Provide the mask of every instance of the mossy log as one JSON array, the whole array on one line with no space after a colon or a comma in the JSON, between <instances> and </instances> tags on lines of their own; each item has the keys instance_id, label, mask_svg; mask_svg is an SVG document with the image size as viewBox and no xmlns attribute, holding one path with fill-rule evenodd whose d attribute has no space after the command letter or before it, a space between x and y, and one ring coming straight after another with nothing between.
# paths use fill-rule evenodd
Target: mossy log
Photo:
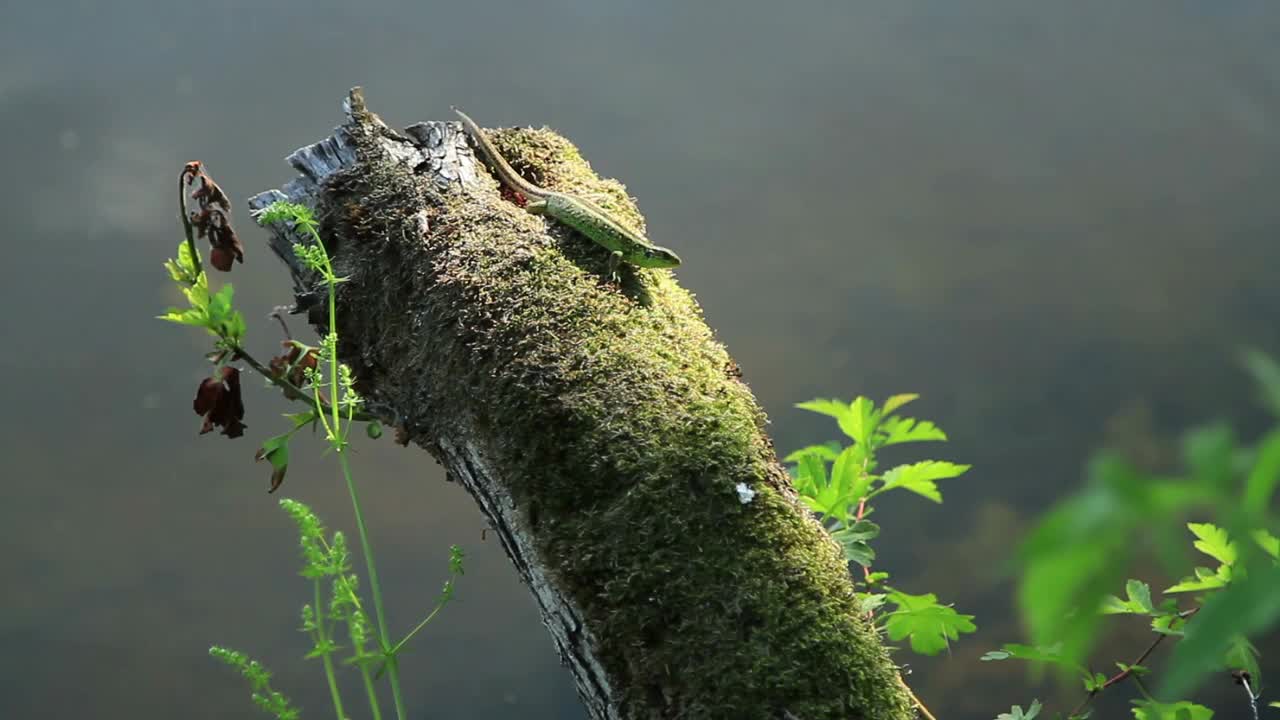
<instances>
[{"instance_id":1,"label":"mossy log","mask_svg":"<svg viewBox=\"0 0 1280 720\"><path fill-rule=\"evenodd\" d=\"M540 608L543 619L592 719L906 719L914 715L881 639L858 609L842 553L799 502L764 430L765 418L733 363L671 271L623 267L620 283L607 278L607 252L562 226L526 212L503 193L473 156L457 122L423 122L398 133L367 110L358 87L346 99L347 120L332 136L289 157L302 177L249 201L254 210L285 197L314 208L337 274L350 279L338 286L339 355L353 370L368 407L440 462L476 501ZM548 188L586 194L641 230L644 222L620 183L598 179L570 142L548 130L514 129L492 133L499 148L523 175ZM290 229L274 228L271 244L291 268L300 309L309 304L315 281L292 258Z\"/></svg>"}]
</instances>

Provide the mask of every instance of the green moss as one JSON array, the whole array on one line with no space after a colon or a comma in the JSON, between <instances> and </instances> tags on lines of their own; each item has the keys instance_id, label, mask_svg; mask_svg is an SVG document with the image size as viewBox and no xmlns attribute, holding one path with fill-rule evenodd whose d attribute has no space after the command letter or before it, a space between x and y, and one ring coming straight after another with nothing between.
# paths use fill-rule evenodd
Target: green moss
<instances>
[{"instance_id":1,"label":"green moss","mask_svg":"<svg viewBox=\"0 0 1280 720\"><path fill-rule=\"evenodd\" d=\"M605 280L606 250L482 187L439 195L411 172L367 149L359 172L334 181L324 231L336 239L352 282L342 286L343 353L371 400L410 410L403 419L412 437L426 447L454 432L459 418L467 418L497 458L538 550L601 644L599 657L622 693L628 718L777 718L785 708L799 718L909 718L912 714L884 647L857 609L840 551L799 507L765 433L765 418L723 347L715 340L691 294L678 285L671 271L624 267L621 288ZM643 222L621 184L597 179L570 143L546 130L495 132L495 143L518 171L548 188L610 197L603 204L640 228ZM429 207L430 230L424 237L405 208ZM734 486L744 482L758 493L750 504L741 504Z\"/></svg>"}]
</instances>

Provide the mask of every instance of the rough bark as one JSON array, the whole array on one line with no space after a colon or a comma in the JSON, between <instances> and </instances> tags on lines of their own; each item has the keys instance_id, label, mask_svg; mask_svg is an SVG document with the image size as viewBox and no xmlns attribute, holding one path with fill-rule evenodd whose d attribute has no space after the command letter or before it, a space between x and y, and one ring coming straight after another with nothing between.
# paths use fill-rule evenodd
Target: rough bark
<instances>
[{"instance_id":1,"label":"rough bark","mask_svg":"<svg viewBox=\"0 0 1280 720\"><path fill-rule=\"evenodd\" d=\"M331 137L289 156L302 177L250 200L255 210L284 197L315 208L338 275L350 278L338 288L339 351L371 407L434 457L475 499L535 600L592 719L680 718L903 719L913 715L882 642L858 610L841 551L800 506L764 430L765 418L732 362L670 271L623 268L620 286L606 279L606 253L581 236L518 207L519 198L501 195L454 122L425 122L396 133L368 111L358 88L346 99L347 120ZM529 179L554 189L605 196L599 203L640 228L644 223L620 183L599 180L571 144L548 130L493 132L501 151ZM314 278L290 262L300 308L307 306ZM272 246L289 263L290 230L276 227Z\"/></svg>"}]
</instances>

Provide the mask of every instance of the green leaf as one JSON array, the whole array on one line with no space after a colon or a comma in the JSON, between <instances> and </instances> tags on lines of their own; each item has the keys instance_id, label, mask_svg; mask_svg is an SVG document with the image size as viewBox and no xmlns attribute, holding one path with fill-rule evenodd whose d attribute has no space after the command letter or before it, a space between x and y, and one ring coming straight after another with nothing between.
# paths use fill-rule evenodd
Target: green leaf
<instances>
[{"instance_id":1,"label":"green leaf","mask_svg":"<svg viewBox=\"0 0 1280 720\"><path fill-rule=\"evenodd\" d=\"M1253 465L1246 479L1244 495L1244 510L1254 516L1266 512L1269 506L1280 477L1280 429L1276 429L1267 434L1259 444Z\"/></svg>"},{"instance_id":2,"label":"green leaf","mask_svg":"<svg viewBox=\"0 0 1280 720\"><path fill-rule=\"evenodd\" d=\"M1230 541L1226 531L1208 523L1188 523L1187 527L1199 539L1192 544L1197 550L1216 559L1224 565L1230 566L1235 563L1237 556L1237 549L1234 543Z\"/></svg>"},{"instance_id":3,"label":"green leaf","mask_svg":"<svg viewBox=\"0 0 1280 720\"><path fill-rule=\"evenodd\" d=\"M865 520L860 520L847 527L832 532L833 538L837 540L844 550L847 559L864 567L870 567L876 555L867 542L879 535L880 529L875 523Z\"/></svg>"},{"instance_id":4,"label":"green leaf","mask_svg":"<svg viewBox=\"0 0 1280 720\"><path fill-rule=\"evenodd\" d=\"M269 492L273 492L280 486L288 469L289 457L289 450L288 443L291 437L291 432L267 438L254 458L260 461L266 459L271 465L273 470Z\"/></svg>"},{"instance_id":5,"label":"green leaf","mask_svg":"<svg viewBox=\"0 0 1280 720\"><path fill-rule=\"evenodd\" d=\"M1119 614L1123 613L1140 614L1149 614L1155 611L1152 604L1149 586L1145 583L1131 579L1126 583L1127 600L1121 600L1114 596L1107 596L1100 611L1105 614Z\"/></svg>"},{"instance_id":6,"label":"green leaf","mask_svg":"<svg viewBox=\"0 0 1280 720\"><path fill-rule=\"evenodd\" d=\"M1270 533L1264 529L1258 529L1253 531L1252 536L1262 550L1274 559L1280 560L1280 539Z\"/></svg>"},{"instance_id":7,"label":"green leaf","mask_svg":"<svg viewBox=\"0 0 1280 720\"><path fill-rule=\"evenodd\" d=\"M852 412L849 404L837 399L828 399L818 398L813 400L799 403L796 404L796 407L832 417L840 421L851 416Z\"/></svg>"},{"instance_id":8,"label":"green leaf","mask_svg":"<svg viewBox=\"0 0 1280 720\"><path fill-rule=\"evenodd\" d=\"M1135 706L1132 710L1136 720L1210 720L1213 716L1213 711L1207 707L1187 701L1181 701L1173 703L1161 703L1156 701L1134 700Z\"/></svg>"},{"instance_id":9,"label":"green leaf","mask_svg":"<svg viewBox=\"0 0 1280 720\"><path fill-rule=\"evenodd\" d=\"M825 463L817 456L813 454L806 454L800 458L795 468L795 488L805 502L813 509L812 502L813 497L818 493L819 489L827 484Z\"/></svg>"},{"instance_id":10,"label":"green leaf","mask_svg":"<svg viewBox=\"0 0 1280 720\"><path fill-rule=\"evenodd\" d=\"M1164 594L1171 594L1189 592L1195 592L1219 589L1228 586L1230 579L1230 567L1222 566L1216 571L1201 566L1194 569L1195 577L1186 577L1173 586L1164 590Z\"/></svg>"},{"instance_id":11,"label":"green leaf","mask_svg":"<svg viewBox=\"0 0 1280 720\"><path fill-rule=\"evenodd\" d=\"M911 393L907 394L899 394L889 397L883 404L881 411L883 416L889 416L897 409L919 398L918 394Z\"/></svg>"},{"instance_id":12,"label":"green leaf","mask_svg":"<svg viewBox=\"0 0 1280 720\"><path fill-rule=\"evenodd\" d=\"M1085 691L1090 693L1094 693L1101 690L1105 685L1108 679L1106 675L1100 672L1096 672L1091 674L1085 673L1082 678Z\"/></svg>"},{"instance_id":13,"label":"green leaf","mask_svg":"<svg viewBox=\"0 0 1280 720\"><path fill-rule=\"evenodd\" d=\"M1224 590L1214 593L1207 598L1198 614L1187 623L1184 637L1177 645L1163 679L1161 694L1175 696L1188 694L1206 673L1217 670L1224 653L1229 649L1232 638L1238 635L1249 637L1270 629L1280 617L1280 567L1270 565L1266 567L1249 568L1250 572Z\"/></svg>"},{"instance_id":14,"label":"green leaf","mask_svg":"<svg viewBox=\"0 0 1280 720\"><path fill-rule=\"evenodd\" d=\"M1260 654L1256 647L1244 636L1236 634L1229 641L1228 648L1224 656L1224 664L1227 669L1232 671L1239 670L1246 672L1251 679L1251 683L1255 688L1260 685L1262 678L1258 658Z\"/></svg>"},{"instance_id":15,"label":"green leaf","mask_svg":"<svg viewBox=\"0 0 1280 720\"><path fill-rule=\"evenodd\" d=\"M868 543L861 541L851 540L841 531L836 531L832 535L840 544L848 561L856 563L863 567L868 567L874 562L875 553Z\"/></svg>"},{"instance_id":16,"label":"green leaf","mask_svg":"<svg viewBox=\"0 0 1280 720\"><path fill-rule=\"evenodd\" d=\"M980 658L984 661L996 661L1008 659L1017 659L1035 663L1044 663L1056 665L1085 674L1084 668L1063 658L1061 654L1061 643L1046 647L1010 643L1003 645L1000 651L990 651Z\"/></svg>"},{"instance_id":17,"label":"green leaf","mask_svg":"<svg viewBox=\"0 0 1280 720\"><path fill-rule=\"evenodd\" d=\"M880 430L884 435L881 445L891 445L909 442L934 441L943 441L948 440L946 434L932 422L907 418L892 417L887 419L880 424Z\"/></svg>"},{"instance_id":18,"label":"green leaf","mask_svg":"<svg viewBox=\"0 0 1280 720\"><path fill-rule=\"evenodd\" d=\"M1280 365L1268 355L1255 349L1247 349L1242 352L1242 362L1258 384L1263 404L1276 416L1280 418Z\"/></svg>"},{"instance_id":19,"label":"green leaf","mask_svg":"<svg viewBox=\"0 0 1280 720\"><path fill-rule=\"evenodd\" d=\"M887 600L887 595L880 593L855 593L855 598L859 603L861 612L866 613L874 612L884 605Z\"/></svg>"},{"instance_id":20,"label":"green leaf","mask_svg":"<svg viewBox=\"0 0 1280 720\"><path fill-rule=\"evenodd\" d=\"M870 443L871 437L875 431L879 421L879 415L875 410L873 401L864 396L859 396L850 404L851 413L847 419L839 421L840 430L860 445L866 446Z\"/></svg>"},{"instance_id":21,"label":"green leaf","mask_svg":"<svg viewBox=\"0 0 1280 720\"><path fill-rule=\"evenodd\" d=\"M1233 464L1237 450L1234 432L1224 423L1215 423L1189 432L1183 439L1182 448L1185 460L1197 482L1203 486L1221 492L1229 490L1233 479Z\"/></svg>"},{"instance_id":22,"label":"green leaf","mask_svg":"<svg viewBox=\"0 0 1280 720\"><path fill-rule=\"evenodd\" d=\"M837 458L842 449L839 444L833 441L822 445L811 445L795 451L786 456L783 461L786 463L798 463L802 457L808 454L812 454L817 456L824 461L831 462Z\"/></svg>"},{"instance_id":23,"label":"green leaf","mask_svg":"<svg viewBox=\"0 0 1280 720\"><path fill-rule=\"evenodd\" d=\"M242 314L238 311L232 310L229 316L224 320L222 329L225 336L234 342L239 343L243 340L246 330L246 325Z\"/></svg>"},{"instance_id":24,"label":"green leaf","mask_svg":"<svg viewBox=\"0 0 1280 720\"><path fill-rule=\"evenodd\" d=\"M1152 631L1162 635L1178 636L1182 636L1186 621L1175 610L1154 617L1151 622L1151 627Z\"/></svg>"},{"instance_id":25,"label":"green leaf","mask_svg":"<svg viewBox=\"0 0 1280 720\"><path fill-rule=\"evenodd\" d=\"M170 308L165 314L157 317L160 319L181 324L202 327L208 326L208 319L206 315L202 310L195 308L184 309Z\"/></svg>"},{"instance_id":26,"label":"green leaf","mask_svg":"<svg viewBox=\"0 0 1280 720\"><path fill-rule=\"evenodd\" d=\"M207 284L207 280L202 276L201 281L194 285L189 287L184 287L182 290L191 307L202 311L207 310L209 303L209 297Z\"/></svg>"},{"instance_id":27,"label":"green leaf","mask_svg":"<svg viewBox=\"0 0 1280 720\"><path fill-rule=\"evenodd\" d=\"M798 403L795 407L826 415L835 418L842 432L860 444L866 444L870 435L874 430L876 421L873 402L860 396L853 403L847 404L837 399L819 399Z\"/></svg>"},{"instance_id":28,"label":"green leaf","mask_svg":"<svg viewBox=\"0 0 1280 720\"><path fill-rule=\"evenodd\" d=\"M1032 720L1038 716L1042 708L1041 702L1034 698L1025 713L1021 707L1016 705L1012 706L1009 713L1002 713L997 716L995 720Z\"/></svg>"},{"instance_id":29,"label":"green leaf","mask_svg":"<svg viewBox=\"0 0 1280 720\"><path fill-rule=\"evenodd\" d=\"M222 286L210 299L208 306L208 313L210 318L213 323L221 323L225 321L231 311L234 292L234 286L229 283Z\"/></svg>"},{"instance_id":30,"label":"green leaf","mask_svg":"<svg viewBox=\"0 0 1280 720\"><path fill-rule=\"evenodd\" d=\"M895 467L885 473L881 490L886 490L902 487L939 503L943 500L934 481L956 477L967 471L971 466L942 461L929 460Z\"/></svg>"},{"instance_id":31,"label":"green leaf","mask_svg":"<svg viewBox=\"0 0 1280 720\"><path fill-rule=\"evenodd\" d=\"M852 493L857 483L861 468L861 461L865 456L863 446L853 445L844 449L833 463L831 474L831 484L837 488L838 497L845 499L849 505L858 500ZM843 520L846 510L842 510L838 513L832 513Z\"/></svg>"},{"instance_id":32,"label":"green leaf","mask_svg":"<svg viewBox=\"0 0 1280 720\"><path fill-rule=\"evenodd\" d=\"M898 591L889 593L889 602L897 606L897 610L889 614L885 627L890 639L896 642L909 637L912 651L925 655L935 655L948 647L948 640L958 640L960 632L971 633L977 629L972 622L973 616L960 614L950 607L937 604L937 598L934 594L911 595Z\"/></svg>"}]
</instances>

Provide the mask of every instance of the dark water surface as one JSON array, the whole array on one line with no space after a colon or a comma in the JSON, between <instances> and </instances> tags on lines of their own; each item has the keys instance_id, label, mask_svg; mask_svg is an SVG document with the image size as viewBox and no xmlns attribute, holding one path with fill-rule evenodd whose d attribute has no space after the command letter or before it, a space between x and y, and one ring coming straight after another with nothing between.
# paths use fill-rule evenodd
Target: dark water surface
<instances>
[{"instance_id":1,"label":"dark water surface","mask_svg":"<svg viewBox=\"0 0 1280 720\"><path fill-rule=\"evenodd\" d=\"M1088 449L1109 442L1158 458L1186 425L1219 415L1255 428L1259 420L1231 350L1241 342L1280 352L1280 201L1280 4L1258 1L773 3L739 2L173 3L7 3L0 10L0 217L4 217L0 372L5 380L0 507L0 718L215 718L255 716L241 682L205 656L214 641L263 657L311 718L330 716L319 666L297 661L306 648L295 615L309 589L296 572L295 538L252 458L254 440L279 431L284 403L249 383L249 438L199 437L189 400L203 372L201 336L150 319L176 299L161 265L179 239L172 198L180 164L199 157L237 201L292 177L283 155L330 132L347 88L363 84L371 107L394 125L447 117L456 103L487 124L549 124L573 138L600 173L622 178L648 215L650 237L682 254L681 282L692 288L770 415L780 449L831 438L833 427L790 406L813 396L923 392L919 409L953 434L944 456L976 465L939 508L912 496L885 500L881 559L905 590L933 592L976 616L981 631L933 662L909 657L915 686L945 720L982 720L1038 694L1017 669L977 662L983 651L1019 637L997 569L1008 547L1039 510L1074 487ZM395 626L406 629L436 597L451 542L469 553L457 601L403 658L414 718L583 718L528 596L465 495L420 451L360 441L356 458ZM250 261L233 276L255 348L265 355L277 335L264 313L288 297L286 277L240 211ZM350 510L334 465L301 449L282 492L312 504L336 526L350 529ZM1141 633L1119 637L1117 658L1137 654ZM1237 689L1221 686L1205 698L1235 697ZM1223 699L1219 718L1245 710Z\"/></svg>"}]
</instances>

